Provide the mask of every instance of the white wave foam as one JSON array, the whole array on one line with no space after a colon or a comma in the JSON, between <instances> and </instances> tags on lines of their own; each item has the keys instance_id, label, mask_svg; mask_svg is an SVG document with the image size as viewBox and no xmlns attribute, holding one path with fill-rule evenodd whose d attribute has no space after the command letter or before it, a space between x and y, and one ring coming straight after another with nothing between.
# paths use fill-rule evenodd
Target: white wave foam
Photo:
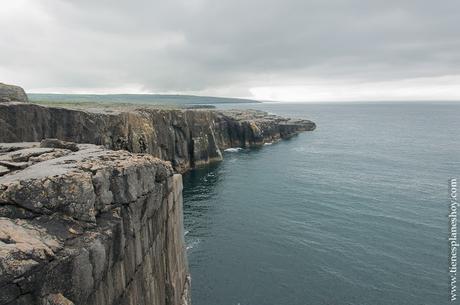
<instances>
[{"instance_id":1,"label":"white wave foam","mask_svg":"<svg viewBox=\"0 0 460 305\"><path fill-rule=\"evenodd\" d=\"M200 239L194 239L196 240L192 240L187 244L186 248L187 252L188 250L192 250L195 247L200 243Z\"/></svg>"},{"instance_id":2,"label":"white wave foam","mask_svg":"<svg viewBox=\"0 0 460 305\"><path fill-rule=\"evenodd\" d=\"M226 152L237 152L243 149L239 147L236 148L230 148L223 150Z\"/></svg>"}]
</instances>

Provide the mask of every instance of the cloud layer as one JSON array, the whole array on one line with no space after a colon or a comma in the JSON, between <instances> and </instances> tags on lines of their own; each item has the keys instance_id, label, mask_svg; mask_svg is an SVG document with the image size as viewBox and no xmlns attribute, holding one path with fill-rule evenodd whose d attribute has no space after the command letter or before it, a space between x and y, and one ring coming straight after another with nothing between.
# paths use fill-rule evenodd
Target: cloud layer
<instances>
[{"instance_id":1,"label":"cloud layer","mask_svg":"<svg viewBox=\"0 0 460 305\"><path fill-rule=\"evenodd\" d=\"M114 0L14 0L3 4L0 13L0 81L21 84L30 92L124 92L185 93L248 97L282 100L443 99L460 99L460 92L456 89L460 75L460 31L457 24L460 19L460 2L453 0L439 2L420 0L245 0L177 0L163 1L141 0L128 1Z\"/></svg>"}]
</instances>

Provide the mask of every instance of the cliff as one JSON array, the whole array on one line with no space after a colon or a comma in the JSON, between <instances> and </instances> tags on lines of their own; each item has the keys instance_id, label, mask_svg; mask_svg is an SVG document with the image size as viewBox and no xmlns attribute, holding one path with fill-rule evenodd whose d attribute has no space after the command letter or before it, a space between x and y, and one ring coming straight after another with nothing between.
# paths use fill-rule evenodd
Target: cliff
<instances>
[{"instance_id":1,"label":"cliff","mask_svg":"<svg viewBox=\"0 0 460 305\"><path fill-rule=\"evenodd\" d=\"M291 120L268 114L261 111L235 111L166 109L136 108L124 110L102 110L98 109L88 110L47 107L34 104L9 102L11 103L0 103L0 142L40 141L44 138L57 138L62 140L101 145L111 149L124 149L131 152L148 153L154 156L171 162L176 171L183 172L192 167L222 159L222 150L231 147L250 147L292 136L301 131L312 130L316 127L313 122L305 120Z\"/></svg>"},{"instance_id":2,"label":"cliff","mask_svg":"<svg viewBox=\"0 0 460 305\"><path fill-rule=\"evenodd\" d=\"M13 304L52 305L186 305L190 303L190 285L183 237L182 210L182 186L181 173L193 167L222 159L222 150L232 147L251 147L293 136L299 132L314 129L315 123L305 120L292 120L258 111L233 111L133 108L90 109L86 110L43 106L29 103L23 90L18 87L0 84L0 305Z\"/></svg>"},{"instance_id":3,"label":"cliff","mask_svg":"<svg viewBox=\"0 0 460 305\"><path fill-rule=\"evenodd\" d=\"M182 227L182 175L174 174L171 165L149 155L138 155L123 151L110 151L94 145L77 145L55 141L43 141L41 147L35 143L0 144L0 166L4 169L0 182L0 304L58 304L62 305L81 304L87 305L98 304L174 305L187 304L189 300L189 282Z\"/></svg>"}]
</instances>

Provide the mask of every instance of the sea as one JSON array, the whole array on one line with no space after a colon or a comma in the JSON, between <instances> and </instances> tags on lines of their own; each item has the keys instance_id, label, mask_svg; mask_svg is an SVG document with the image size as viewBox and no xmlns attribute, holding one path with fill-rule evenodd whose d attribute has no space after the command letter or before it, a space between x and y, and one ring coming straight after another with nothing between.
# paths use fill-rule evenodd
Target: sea
<instances>
[{"instance_id":1,"label":"sea","mask_svg":"<svg viewBox=\"0 0 460 305\"><path fill-rule=\"evenodd\" d=\"M192 282L193 305L431 305L454 304L451 300L451 275L449 271L449 216L450 210L449 179L460 178L460 103L438 102L376 103L277 103L218 105L219 108L251 108L289 117L313 120L318 125L315 131L302 133L290 139L252 149L226 151L222 162L194 170L184 175L184 207L185 235Z\"/></svg>"}]
</instances>

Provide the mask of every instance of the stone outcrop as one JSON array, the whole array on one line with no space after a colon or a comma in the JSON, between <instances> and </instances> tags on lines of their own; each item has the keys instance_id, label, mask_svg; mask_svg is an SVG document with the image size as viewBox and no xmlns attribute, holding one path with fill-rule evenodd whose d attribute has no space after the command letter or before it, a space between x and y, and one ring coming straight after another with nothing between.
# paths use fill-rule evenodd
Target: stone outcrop
<instances>
[{"instance_id":1,"label":"stone outcrop","mask_svg":"<svg viewBox=\"0 0 460 305\"><path fill-rule=\"evenodd\" d=\"M182 210L182 184L181 175L173 173L171 165L150 155L133 154L123 150L111 151L95 145L84 144L76 146L54 140L47 140L40 143L22 143L0 144L0 162L5 169L0 180L0 304L60 305L125 304L148 305L176 305L189 303L189 281L183 237Z\"/></svg>"},{"instance_id":2,"label":"stone outcrop","mask_svg":"<svg viewBox=\"0 0 460 305\"><path fill-rule=\"evenodd\" d=\"M271 115L263 111L249 110L226 110L228 111L218 112L216 122L216 132L217 142L220 149L224 149L232 147L249 147L258 146L294 136L303 131L312 131L317 127L312 121L306 120L292 120L275 115Z\"/></svg>"},{"instance_id":3,"label":"stone outcrop","mask_svg":"<svg viewBox=\"0 0 460 305\"><path fill-rule=\"evenodd\" d=\"M111 149L123 149L133 152L148 153L154 156L171 162L176 171L183 172L192 167L222 159L222 150L231 147L249 147L271 142L294 135L301 131L312 130L316 127L313 122L305 120L294 121L260 111L236 111L165 109L142 108L123 111L91 110L86 111L73 109L40 106L35 104L13 103L0 103L0 142L40 141L45 138L53 138L80 143L89 143L104 146Z\"/></svg>"},{"instance_id":4,"label":"stone outcrop","mask_svg":"<svg viewBox=\"0 0 460 305\"><path fill-rule=\"evenodd\" d=\"M25 92L22 87L0 83L0 102L28 102L28 98Z\"/></svg>"}]
</instances>

